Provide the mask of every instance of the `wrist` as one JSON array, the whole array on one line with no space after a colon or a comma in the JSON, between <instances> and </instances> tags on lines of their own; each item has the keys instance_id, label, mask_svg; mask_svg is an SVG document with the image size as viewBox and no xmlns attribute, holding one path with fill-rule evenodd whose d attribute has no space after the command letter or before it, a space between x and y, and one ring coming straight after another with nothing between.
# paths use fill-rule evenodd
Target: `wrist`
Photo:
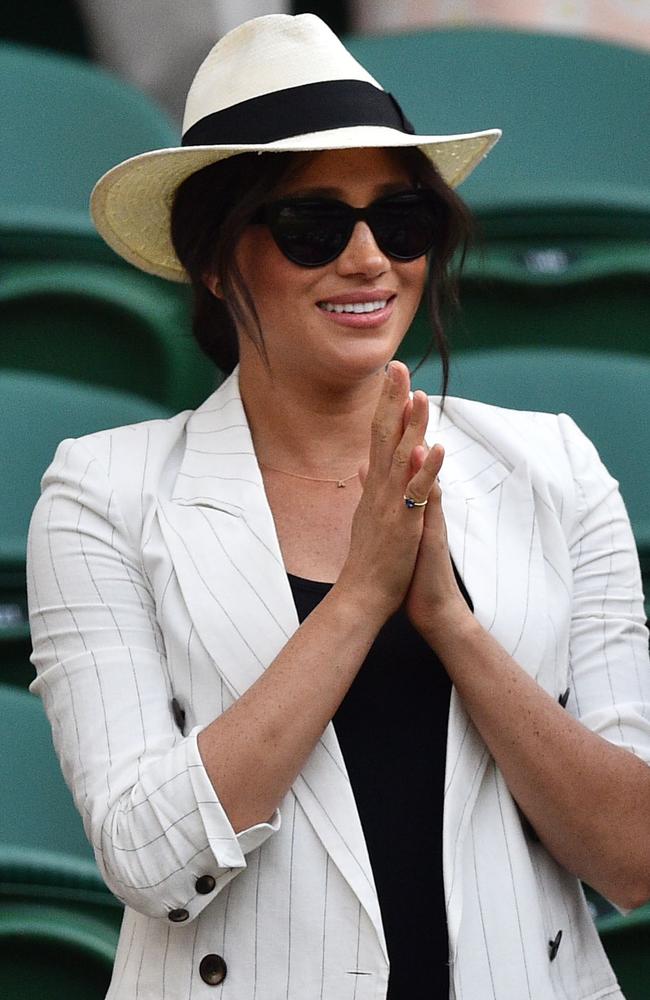
<instances>
[{"instance_id":1,"label":"wrist","mask_svg":"<svg viewBox=\"0 0 650 1000\"><path fill-rule=\"evenodd\" d=\"M461 596L460 600L452 602L434 611L429 610L424 621L418 623L416 627L429 646L441 657L453 646L465 641L471 641L477 638L482 628L465 601Z\"/></svg>"},{"instance_id":2,"label":"wrist","mask_svg":"<svg viewBox=\"0 0 650 1000\"><path fill-rule=\"evenodd\" d=\"M337 603L340 609L349 612L354 618L360 627L366 627L375 635L384 624L393 612L385 595L378 593L366 583L355 584L344 579L342 575L333 586L328 597Z\"/></svg>"}]
</instances>

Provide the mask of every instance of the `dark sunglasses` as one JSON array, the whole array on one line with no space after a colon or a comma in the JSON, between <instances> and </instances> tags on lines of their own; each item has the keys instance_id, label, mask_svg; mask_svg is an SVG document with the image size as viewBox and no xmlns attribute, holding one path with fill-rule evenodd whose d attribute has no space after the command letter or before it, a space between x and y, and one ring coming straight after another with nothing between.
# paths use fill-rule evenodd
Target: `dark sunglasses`
<instances>
[{"instance_id":1,"label":"dark sunglasses","mask_svg":"<svg viewBox=\"0 0 650 1000\"><path fill-rule=\"evenodd\" d=\"M330 263L343 252L349 241L356 223L363 220L367 223L379 248L388 256L397 261L413 261L430 250L440 229L441 206L440 201L433 191L425 190L408 190L380 198L364 208L355 208L342 201L317 197L286 198L263 206L252 218L252 224L267 224L277 245L289 260L303 267L317 267Z\"/></svg>"}]
</instances>

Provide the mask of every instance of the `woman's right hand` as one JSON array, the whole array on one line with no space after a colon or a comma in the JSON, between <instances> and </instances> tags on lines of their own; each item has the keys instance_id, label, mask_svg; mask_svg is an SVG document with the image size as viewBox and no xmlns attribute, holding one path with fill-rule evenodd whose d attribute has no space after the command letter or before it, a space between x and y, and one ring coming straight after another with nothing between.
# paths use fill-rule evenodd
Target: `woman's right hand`
<instances>
[{"instance_id":1,"label":"woman's right hand","mask_svg":"<svg viewBox=\"0 0 650 1000\"><path fill-rule=\"evenodd\" d=\"M423 528L424 507L407 508L404 502L405 493L417 501L426 501L434 484L440 462L436 448L428 452L423 443L429 416L428 398L424 392L416 391L410 399L410 379L408 369L402 362L394 361L388 367L372 425L369 463L360 470L363 492L353 519L349 553L334 590L347 594L363 604L364 612L375 613L381 624L402 605L412 578Z\"/></svg>"}]
</instances>

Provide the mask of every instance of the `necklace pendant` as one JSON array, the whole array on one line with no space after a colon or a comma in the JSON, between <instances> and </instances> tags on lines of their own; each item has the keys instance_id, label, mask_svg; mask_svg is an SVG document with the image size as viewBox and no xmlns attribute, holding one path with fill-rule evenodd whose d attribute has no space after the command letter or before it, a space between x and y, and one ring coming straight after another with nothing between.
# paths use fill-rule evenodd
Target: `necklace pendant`
<instances>
[{"instance_id":1,"label":"necklace pendant","mask_svg":"<svg viewBox=\"0 0 650 1000\"><path fill-rule=\"evenodd\" d=\"M341 480L338 480L337 485L338 488L345 488L346 484L345 481Z\"/></svg>"}]
</instances>

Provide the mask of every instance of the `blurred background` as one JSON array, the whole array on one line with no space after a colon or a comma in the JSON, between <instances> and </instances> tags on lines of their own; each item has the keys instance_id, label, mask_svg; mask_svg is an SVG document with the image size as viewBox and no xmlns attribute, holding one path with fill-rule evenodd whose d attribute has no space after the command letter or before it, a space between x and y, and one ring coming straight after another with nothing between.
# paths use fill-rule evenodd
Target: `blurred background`
<instances>
[{"instance_id":1,"label":"blurred background","mask_svg":"<svg viewBox=\"0 0 650 1000\"><path fill-rule=\"evenodd\" d=\"M619 480L630 513L648 594L650 590L650 60L650 0L327 0L303 4L277 0L32 0L27 4L5 4L0 11L0 412L0 694L3 809L0 818L0 995L6 1000L36 997L102 999L107 986L121 915L120 906L103 887L54 757L40 702L26 691L32 677L25 596L25 550L28 521L43 473L60 439L195 407L216 387L221 377L192 343L187 289L132 269L104 245L89 222L88 199L95 180L113 164L144 150L177 145L185 93L201 60L221 35L248 18L268 13L318 13L403 106L418 132L445 134L500 126L505 134L487 161L460 189L477 219L477 237L460 277L461 307L446 316L452 355L450 393L519 408L569 412L595 442L606 464ZM650 908L623 918L587 888L596 923L629 1000L650 998ZM418 386L435 393L441 380L424 315L419 314L401 350Z\"/></svg>"}]
</instances>

